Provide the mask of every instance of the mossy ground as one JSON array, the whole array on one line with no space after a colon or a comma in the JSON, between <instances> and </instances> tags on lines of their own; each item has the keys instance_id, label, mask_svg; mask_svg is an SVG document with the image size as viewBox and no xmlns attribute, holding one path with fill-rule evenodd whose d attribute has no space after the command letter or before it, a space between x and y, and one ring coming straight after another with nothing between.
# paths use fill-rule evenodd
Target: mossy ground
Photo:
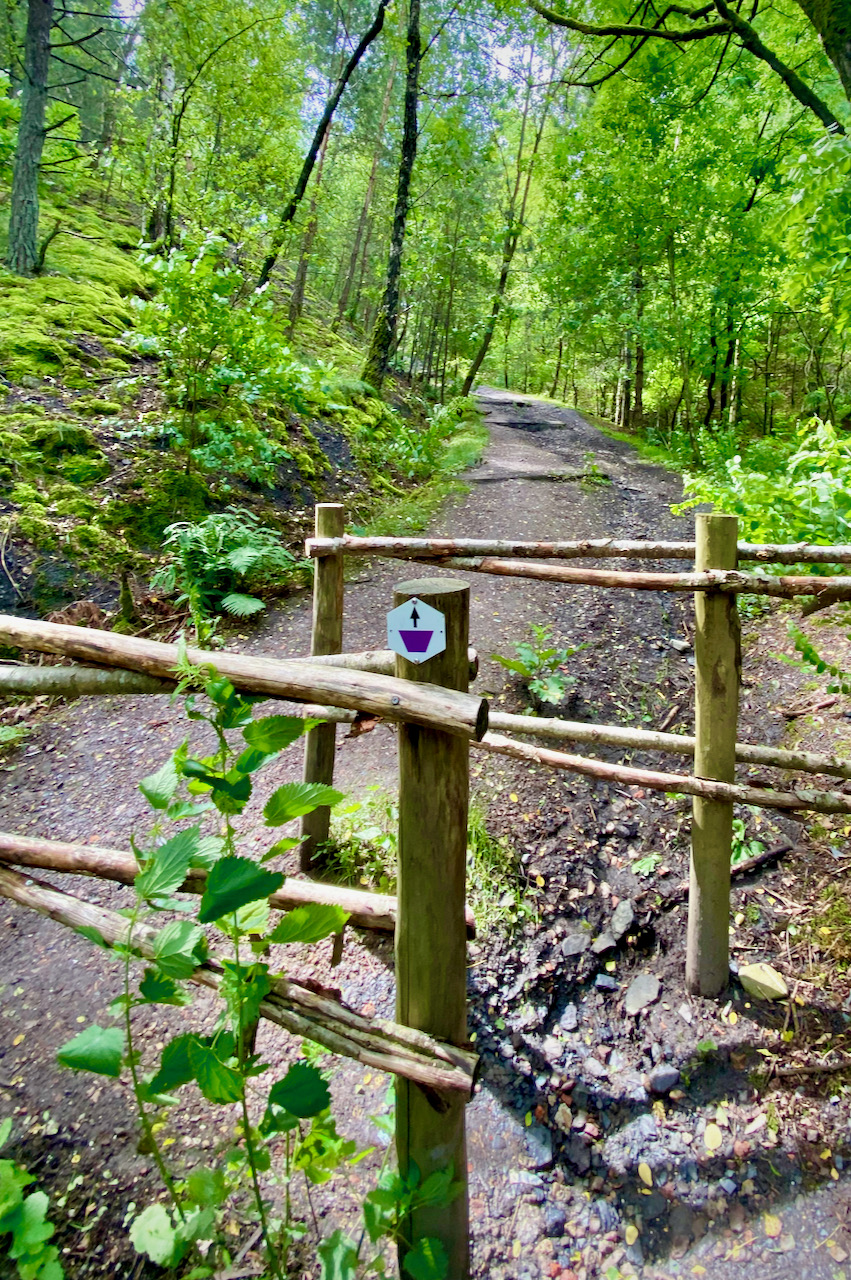
<instances>
[{"instance_id":1,"label":"mossy ground","mask_svg":"<svg viewBox=\"0 0 851 1280\"><path fill-rule=\"evenodd\" d=\"M0 269L0 545L4 550L0 608L43 613L85 596L111 606L117 601L121 576L129 570L145 583L155 565L165 527L176 521L195 521L230 504L248 506L296 547L312 524L312 504L325 498L345 501L350 521L401 534L422 528L435 508L455 490L454 473L478 457L486 437L479 424L464 422L441 452L431 475L424 466L406 471L393 447L402 422L416 430L427 428L427 405L400 389L390 387L402 417L359 379L364 356L355 344L326 324L318 307L308 308L291 343L294 351L321 369L327 405L309 422L282 405L256 413L261 433L285 446L289 456L268 484L252 483L224 474L189 469L163 428L168 410L156 362L139 356L132 343L136 299L150 296L151 284L137 251L138 235L126 210L101 208L94 196L64 197L55 189L42 197L40 239L60 225L48 246L43 274L28 280Z\"/></svg>"}]
</instances>

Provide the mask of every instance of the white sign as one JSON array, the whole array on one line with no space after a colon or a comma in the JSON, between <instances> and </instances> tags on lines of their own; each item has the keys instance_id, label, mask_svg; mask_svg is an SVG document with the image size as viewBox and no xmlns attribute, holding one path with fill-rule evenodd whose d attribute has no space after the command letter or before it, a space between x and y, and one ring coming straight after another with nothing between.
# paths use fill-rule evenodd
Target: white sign
<instances>
[{"instance_id":1,"label":"white sign","mask_svg":"<svg viewBox=\"0 0 851 1280\"><path fill-rule=\"evenodd\" d=\"M387 614L387 632L389 648L415 664L419 664L444 651L446 647L445 615L415 597L391 611Z\"/></svg>"}]
</instances>

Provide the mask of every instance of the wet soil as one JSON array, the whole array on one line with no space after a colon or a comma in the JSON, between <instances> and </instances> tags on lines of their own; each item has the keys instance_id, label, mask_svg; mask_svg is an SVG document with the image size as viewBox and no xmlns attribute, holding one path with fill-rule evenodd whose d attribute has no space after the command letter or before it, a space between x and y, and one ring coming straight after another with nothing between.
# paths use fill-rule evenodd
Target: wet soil
<instances>
[{"instance_id":1,"label":"wet soil","mask_svg":"<svg viewBox=\"0 0 851 1280\"><path fill-rule=\"evenodd\" d=\"M785 850L759 873L736 881L731 928L732 962L768 961L787 977L791 1001L755 1001L734 980L721 1002L689 998L683 984L690 807L683 799L605 784L474 752L471 762L476 801L515 849L530 915L516 929L487 932L470 945L470 1025L483 1059L481 1082L467 1113L474 1276L510 1280L586 1280L623 1275L838 1279L851 1248L845 1169L850 1153L847 1078L835 1065L848 1050L851 989L846 974L848 828L843 818L803 822L737 809L745 839ZM147 1203L159 1192L149 1155L140 1154L132 1100L124 1083L73 1075L54 1066L55 1050L86 1023L105 1020L122 975L83 939L10 905L0 908L3 987L0 997L0 1111L15 1117L15 1154L27 1162L54 1199L66 1270L71 1277L156 1275L132 1254L122 1223L128 1202ZM492 442L482 463L467 476L470 493L447 506L429 529L435 535L528 539L690 537L691 521L669 511L680 496L680 478L642 460L569 409L484 389ZM528 699L519 681L493 660L543 622L561 648L578 648L568 665L572 717L687 732L692 718L691 602L678 597L562 586L472 575L472 639L482 658L477 688L504 710L522 710ZM136 783L186 736L185 722L165 698L91 699L49 709L0 778L0 826L30 834L124 847L150 823ZM784 663L788 614L746 614L740 740L789 744L848 750L851 721L798 670ZM341 1132L377 1147L374 1155L313 1201L324 1235L352 1212L380 1162L382 1136L368 1118L383 1109L387 1078L347 1062L334 1065L333 1090ZM337 985L353 1008L393 1015L392 945L349 933L340 967L330 970L330 943L294 958L290 969ZM383 560L354 564L346 590L344 648L380 648L394 583L424 571ZM361 800L376 786L392 796L395 780L395 732L381 726L359 737L338 736L337 784ZM180 1165L209 1160L235 1118L190 1099L167 1121L168 1152ZM232 647L284 657L308 652L311 607L304 596L270 612L256 629L228 637ZM140 1015L139 1042L147 1065L172 1031L211 1025L215 1007L204 994L190 1007ZM263 838L261 807L266 794L301 771L294 753L271 764L240 824L249 850ZM65 887L103 905L128 905L126 889L66 878ZM265 1060L284 1067L297 1047L266 1026L258 1043ZM656 754L601 752L609 758L675 770L679 764ZM251 1222L237 1213L226 1229L250 1246ZM818 638L841 648L845 631L828 620ZM759 782L789 782L772 770L741 771ZM319 1274L308 1261L297 1274Z\"/></svg>"}]
</instances>

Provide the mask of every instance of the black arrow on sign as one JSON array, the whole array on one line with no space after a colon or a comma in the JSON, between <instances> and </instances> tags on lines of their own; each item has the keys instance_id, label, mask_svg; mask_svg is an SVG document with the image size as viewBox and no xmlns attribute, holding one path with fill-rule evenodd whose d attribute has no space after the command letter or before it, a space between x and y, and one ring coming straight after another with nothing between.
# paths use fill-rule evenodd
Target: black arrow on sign
<instances>
[{"instance_id":1,"label":"black arrow on sign","mask_svg":"<svg viewBox=\"0 0 851 1280\"><path fill-rule=\"evenodd\" d=\"M419 615L416 609L415 604L412 609L411 617L411 621L415 630L417 627L419 619Z\"/></svg>"}]
</instances>

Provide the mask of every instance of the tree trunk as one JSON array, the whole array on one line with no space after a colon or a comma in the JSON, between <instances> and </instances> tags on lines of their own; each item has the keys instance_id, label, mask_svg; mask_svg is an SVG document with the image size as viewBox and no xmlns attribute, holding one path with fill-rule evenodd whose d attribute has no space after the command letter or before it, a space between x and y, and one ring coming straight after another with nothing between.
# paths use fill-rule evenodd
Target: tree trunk
<instances>
[{"instance_id":1,"label":"tree trunk","mask_svg":"<svg viewBox=\"0 0 851 1280\"><path fill-rule=\"evenodd\" d=\"M293 194L282 213L272 238L269 251L263 264L255 287L260 288L268 282L286 238L288 228L294 217L306 189L324 139L342 95L351 76L369 47L382 31L388 0L379 0L378 8L372 24L352 53L338 80L333 92L327 101L302 166Z\"/></svg>"},{"instance_id":2,"label":"tree trunk","mask_svg":"<svg viewBox=\"0 0 851 1280\"><path fill-rule=\"evenodd\" d=\"M396 72L396 65L394 61L387 80L369 177L357 225L345 280L338 304L336 317L332 326L332 332L337 330L346 312L357 269L358 262L377 180L379 166L383 147L384 133L389 115Z\"/></svg>"},{"instance_id":3,"label":"tree trunk","mask_svg":"<svg viewBox=\"0 0 851 1280\"><path fill-rule=\"evenodd\" d=\"M410 185L417 152L417 114L419 91L419 76L422 53L420 34L420 0L409 0L406 51L406 81L404 105L404 124L393 226L384 293L379 307L363 372L363 379L379 392L385 377L396 328L402 260L409 204Z\"/></svg>"},{"instance_id":4,"label":"tree trunk","mask_svg":"<svg viewBox=\"0 0 851 1280\"><path fill-rule=\"evenodd\" d=\"M851 102L851 11L846 0L796 0L819 34L825 53L837 70L846 96Z\"/></svg>"},{"instance_id":5,"label":"tree trunk","mask_svg":"<svg viewBox=\"0 0 851 1280\"><path fill-rule=\"evenodd\" d=\"M175 75L173 66L166 55L159 76L157 90L157 109L150 149L153 155L152 189L155 193L145 226L145 237L149 244L156 244L166 238L168 221L166 189L166 170L162 160L162 149L166 144L166 136L170 134L169 120L174 111Z\"/></svg>"},{"instance_id":6,"label":"tree trunk","mask_svg":"<svg viewBox=\"0 0 851 1280\"><path fill-rule=\"evenodd\" d=\"M557 362L549 394L551 399L555 399L561 369L563 354L563 347L564 343L563 336L560 336L558 344Z\"/></svg>"},{"instance_id":7,"label":"tree trunk","mask_svg":"<svg viewBox=\"0 0 851 1280\"><path fill-rule=\"evenodd\" d=\"M288 315L290 334L294 331L302 314L304 303L307 273L311 254L318 229L318 194L321 188L323 171L331 128L330 123L322 142L318 160L316 178L310 204L308 223L302 244L301 252L289 305Z\"/></svg>"},{"instance_id":8,"label":"tree trunk","mask_svg":"<svg viewBox=\"0 0 851 1280\"><path fill-rule=\"evenodd\" d=\"M38 260L37 244L39 211L38 189L39 171L45 137L45 113L47 100L50 51L50 35L53 13L53 0L28 0L28 12L25 49L25 74L12 184L7 257L6 263L10 271L23 276L34 274Z\"/></svg>"}]
</instances>

